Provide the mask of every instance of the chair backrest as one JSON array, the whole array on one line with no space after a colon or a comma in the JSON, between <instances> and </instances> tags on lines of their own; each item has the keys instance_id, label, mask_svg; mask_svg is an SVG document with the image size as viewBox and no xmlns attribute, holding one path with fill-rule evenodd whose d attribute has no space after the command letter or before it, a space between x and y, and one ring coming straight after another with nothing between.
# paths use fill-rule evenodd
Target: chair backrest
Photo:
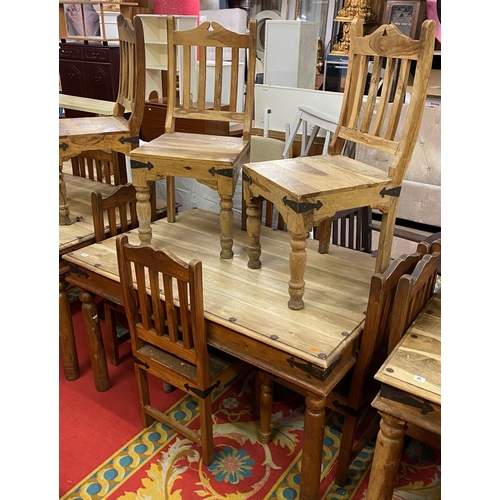
<instances>
[{"instance_id":1,"label":"chair backrest","mask_svg":"<svg viewBox=\"0 0 500 500\"><path fill-rule=\"evenodd\" d=\"M146 75L145 64L145 55L144 34L142 22L140 16L135 16L133 21L124 17L121 14L117 16L118 38L119 37L120 68L118 92L113 114L115 116L124 116L130 112L129 122L130 132L131 136L138 136L144 112L145 102L145 79Z\"/></svg>"},{"instance_id":2,"label":"chair backrest","mask_svg":"<svg viewBox=\"0 0 500 500\"><path fill-rule=\"evenodd\" d=\"M166 249L160 249L151 245L135 246L129 244L127 235L120 235L116 241L120 279L122 286L124 302L134 351L146 344L152 345L186 362L197 365L197 379L199 384L207 384L209 379L208 362L208 351L205 328L202 273L202 262L193 258L188 264Z\"/></svg>"},{"instance_id":3,"label":"chair backrest","mask_svg":"<svg viewBox=\"0 0 500 500\"><path fill-rule=\"evenodd\" d=\"M216 22L206 22L190 30L176 30L174 16L167 16L168 83L168 102L165 133L175 132L175 118L210 120L239 123L243 123L243 139L249 140L253 115L256 50L256 20L249 20L247 34L241 34L228 30ZM240 55L240 50L247 51L247 61L245 103L243 112L237 110L238 74ZM231 64L229 96L229 103L222 103L223 49L231 49ZM207 48L215 47L214 80L209 80L207 72ZM198 57L198 76L197 95L191 95L191 66ZM183 87L179 89L179 99L177 99L177 62L180 56ZM213 108L207 109L207 96L209 85L213 87Z\"/></svg>"},{"instance_id":4,"label":"chair backrest","mask_svg":"<svg viewBox=\"0 0 500 500\"><path fill-rule=\"evenodd\" d=\"M381 26L370 35L363 36L363 22L355 19L350 26L350 47L344 95L337 129L330 142L328 150L329 154L340 155L346 140L382 151L394 156L388 170L388 175L396 185L401 184L413 152L422 119L433 56L435 40L435 22L427 19L422 25L419 40L415 40L402 34L395 25L390 24ZM401 107L411 92L411 97L400 140L395 140L396 131L402 119ZM365 95L367 76L371 68L370 84L367 95ZM384 69L384 76L379 98L379 86L382 69ZM411 89L409 84L410 72L414 72Z\"/></svg>"},{"instance_id":5,"label":"chair backrest","mask_svg":"<svg viewBox=\"0 0 500 500\"><path fill-rule=\"evenodd\" d=\"M91 205L95 237L95 241L99 242L108 237L112 237L138 227L139 225L136 208L137 200L135 187L130 183L123 185L119 185L108 196L103 196L101 192L96 191L91 193ZM150 198L152 206L151 213L151 221L156 220L155 198ZM154 183L150 187L151 192L154 188Z\"/></svg>"},{"instance_id":6,"label":"chair backrest","mask_svg":"<svg viewBox=\"0 0 500 500\"><path fill-rule=\"evenodd\" d=\"M435 288L438 270L440 265L441 257L441 252L433 252L435 253L425 255L417 265L412 273L403 275L399 280L394 300L392 318L389 332L388 353L391 353L403 335L428 301L435 292Z\"/></svg>"},{"instance_id":7,"label":"chair backrest","mask_svg":"<svg viewBox=\"0 0 500 500\"><path fill-rule=\"evenodd\" d=\"M367 389L373 380L374 375L388 355L389 331L394 311L393 306L398 285L400 278L406 274L411 274L424 256L422 253L416 252L409 255L403 255L392 262L384 273L376 273L371 279L367 311L357 359L354 370L348 404L352 408L359 408L371 394Z\"/></svg>"},{"instance_id":8,"label":"chair backrest","mask_svg":"<svg viewBox=\"0 0 500 500\"><path fill-rule=\"evenodd\" d=\"M112 153L104 150L94 150L90 151L86 151L75 157L71 158L72 173L73 175L90 179L109 184L115 184L114 177L114 171L113 166Z\"/></svg>"}]
</instances>

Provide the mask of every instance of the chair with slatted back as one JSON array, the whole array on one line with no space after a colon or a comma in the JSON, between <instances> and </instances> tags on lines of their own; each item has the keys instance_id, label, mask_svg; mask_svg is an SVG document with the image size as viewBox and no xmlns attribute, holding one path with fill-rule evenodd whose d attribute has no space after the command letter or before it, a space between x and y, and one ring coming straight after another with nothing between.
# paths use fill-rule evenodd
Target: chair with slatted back
<instances>
[{"instance_id":1,"label":"chair with slatted back","mask_svg":"<svg viewBox=\"0 0 500 500\"><path fill-rule=\"evenodd\" d=\"M67 225L73 222L70 216L70 209L67 202L66 191L63 173L63 163L87 151L104 150L110 151L115 155L121 154L129 155L132 149L139 144L139 131L144 111L145 97L145 69L144 36L141 18L137 16L131 21L118 14L117 25L120 48L120 73L118 93L114 109L113 116L99 116L59 119L59 224Z\"/></svg>"},{"instance_id":2,"label":"chair with slatted back","mask_svg":"<svg viewBox=\"0 0 500 500\"><path fill-rule=\"evenodd\" d=\"M201 446L203 463L208 466L212 462L214 453L212 411L212 395L215 389L223 386L248 368L248 364L208 348L204 312L202 262L193 258L188 264L168 250L146 245L134 246L129 244L127 235L120 235L116 241L120 280L131 337L135 371L138 388L142 423L147 428L156 419ZM199 406L200 432L190 429L177 420L156 409L151 403L148 381L150 375L157 377L195 397Z\"/></svg>"},{"instance_id":3,"label":"chair with slatted back","mask_svg":"<svg viewBox=\"0 0 500 500\"><path fill-rule=\"evenodd\" d=\"M291 234L289 296L289 308L297 310L304 308L304 300L307 238L313 227L326 226L320 233L328 234L332 218L338 211L367 206L379 209L382 213L381 231L374 272L383 272L389 266L399 196L402 182L414 148L422 118L433 55L435 23L426 19L422 25L420 39L415 40L403 35L395 25L382 25L369 35L363 36L363 22L355 19L350 26L350 48L345 89L337 128L329 145L328 154L245 164L243 168L243 189L247 206L248 266L253 269L261 268L260 217L262 199L270 200L282 215ZM392 162L386 172L342 154L346 140L392 154ZM401 110L410 89L407 85L410 74L414 67L414 77L408 112L403 121ZM369 62L373 62L369 90L365 96L365 89ZM404 131L400 140L394 140L399 122L404 123ZM380 75L384 65L385 71L381 91L378 98Z\"/></svg>"},{"instance_id":4,"label":"chair with slatted back","mask_svg":"<svg viewBox=\"0 0 500 500\"><path fill-rule=\"evenodd\" d=\"M243 162L248 161L253 110L256 51L256 20L249 20L247 33L241 34L228 30L216 22L205 22L192 30L175 30L174 16L167 16L168 82L168 104L164 134L132 151L131 156L132 183L136 186L138 199L138 213L141 231L141 242L147 244L151 242L151 230L146 191L148 180L167 177L168 222L175 222L175 213L170 208L175 199L174 190L174 180L175 176L193 178L218 192L220 199L221 258L233 258L233 237L232 233L233 211L233 199L236 185ZM243 125L242 137L209 135L176 132L176 118L188 120L208 120L228 122ZM246 87L244 111L237 110L238 70L241 50L247 53ZM222 102L223 79L223 53L231 53L230 81L228 103ZM207 51L215 46L214 79L209 77ZM198 59L198 85L192 88L190 84L192 79L191 64ZM176 97L176 69L179 59L182 77L182 86L179 90L179 98ZM213 87L213 106L207 104L207 96Z\"/></svg>"},{"instance_id":5,"label":"chair with slatted back","mask_svg":"<svg viewBox=\"0 0 500 500\"><path fill-rule=\"evenodd\" d=\"M136 192L132 184L118 185L115 190L106 196L97 191L91 193L91 202L93 222L96 242L121 234L138 227L138 221L136 209ZM119 362L119 345L131 337L126 332L119 336L117 326L117 313L125 314L125 310L119 305L104 298L104 313L106 328L108 334L105 338L110 361L115 367ZM152 209L152 219L156 221L156 211ZM154 184L150 184L150 190L154 191Z\"/></svg>"},{"instance_id":6,"label":"chair with slatted back","mask_svg":"<svg viewBox=\"0 0 500 500\"><path fill-rule=\"evenodd\" d=\"M347 482L349 467L353 460L378 430L378 421L371 422L354 447L356 430L370 411L370 404L379 387L373 377L377 370L388 355L389 330L394 312L393 305L399 281L402 276L413 272L419 263L427 254L416 252L410 255L404 255L393 261L384 273L377 273L372 277L365 322L358 349L356 364L340 381L327 397L327 407L344 415L344 422L337 463L335 483L343 487ZM272 386L275 381L303 395L304 390L285 380L261 371L259 374L262 386L260 397L260 421L259 440L266 444L271 438Z\"/></svg>"},{"instance_id":7,"label":"chair with slatted back","mask_svg":"<svg viewBox=\"0 0 500 500\"><path fill-rule=\"evenodd\" d=\"M390 330L388 346L388 353L391 353L403 335L417 315L435 292L435 287L441 260L441 252L436 251L431 254L427 254L418 264L412 274L406 274L400 278L394 301L394 308Z\"/></svg>"}]
</instances>

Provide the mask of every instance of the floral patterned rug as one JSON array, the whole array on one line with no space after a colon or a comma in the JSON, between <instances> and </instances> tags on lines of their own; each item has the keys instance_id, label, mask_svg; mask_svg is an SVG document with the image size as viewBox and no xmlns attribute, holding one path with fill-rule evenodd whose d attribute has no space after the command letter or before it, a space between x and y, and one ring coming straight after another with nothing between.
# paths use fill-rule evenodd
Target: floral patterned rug
<instances>
[{"instance_id":1,"label":"floral patterned rug","mask_svg":"<svg viewBox=\"0 0 500 500\"><path fill-rule=\"evenodd\" d=\"M279 386L276 391L273 412L273 440L267 444L260 444L257 438L258 422L251 413L251 404L254 371L243 375L231 385L218 391L214 399L214 422L215 458L211 465L207 467L201 464L199 447L162 424L156 423L143 430L63 496L61 500L93 499L134 500L188 500L293 499L298 498L300 483L300 468L304 402L303 397ZM333 412L328 415L323 448L323 467L320 500L361 500L365 498L374 447L374 443L367 445L352 464L348 482L344 488L337 486L333 481L343 422L342 416ZM398 500L440 499L440 452L410 438L405 446L394 497ZM179 391L180 399L170 407L167 413L197 429L197 401Z\"/></svg>"}]
</instances>

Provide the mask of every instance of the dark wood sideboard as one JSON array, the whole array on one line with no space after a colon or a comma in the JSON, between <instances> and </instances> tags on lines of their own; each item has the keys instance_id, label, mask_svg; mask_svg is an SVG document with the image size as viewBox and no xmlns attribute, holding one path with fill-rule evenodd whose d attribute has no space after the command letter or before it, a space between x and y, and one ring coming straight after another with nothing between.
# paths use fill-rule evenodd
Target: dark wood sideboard
<instances>
[{"instance_id":1,"label":"dark wood sideboard","mask_svg":"<svg viewBox=\"0 0 500 500\"><path fill-rule=\"evenodd\" d=\"M109 101L115 101L118 92L119 76L119 44L105 45L100 43L84 42L60 42L59 49L59 69L61 89L64 94ZM66 117L93 116L89 113L69 109L65 111Z\"/></svg>"}]
</instances>

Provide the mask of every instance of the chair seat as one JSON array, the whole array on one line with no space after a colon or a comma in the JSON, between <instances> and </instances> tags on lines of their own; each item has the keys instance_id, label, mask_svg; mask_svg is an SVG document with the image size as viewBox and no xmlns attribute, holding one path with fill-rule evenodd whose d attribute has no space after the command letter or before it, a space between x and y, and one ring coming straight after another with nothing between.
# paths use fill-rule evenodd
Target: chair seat
<instances>
[{"instance_id":1,"label":"chair seat","mask_svg":"<svg viewBox=\"0 0 500 500\"><path fill-rule=\"evenodd\" d=\"M150 162L154 168L163 166L163 160L169 169L169 175L188 177L198 177L199 172L193 170L199 166L206 168L208 163L210 167L223 165L232 166L241 164L244 158L248 154L250 142L240 137L220 136L175 132L168 134L164 134L149 142L133 150L131 154L131 160ZM177 166L179 171L171 170ZM175 165L176 160L179 164Z\"/></svg>"},{"instance_id":2,"label":"chair seat","mask_svg":"<svg viewBox=\"0 0 500 500\"><path fill-rule=\"evenodd\" d=\"M197 369L196 365L189 363L154 346L146 344L144 346L137 350L137 356L141 358L144 357L155 361L174 370L185 377L195 381L197 377ZM225 360L218 357L212 353L209 353L209 375L211 379L214 379L232 364L232 360Z\"/></svg>"},{"instance_id":3,"label":"chair seat","mask_svg":"<svg viewBox=\"0 0 500 500\"><path fill-rule=\"evenodd\" d=\"M75 139L79 136L83 136L107 134L124 133L129 134L129 122L125 117L105 116L97 117L73 118L67 118L63 120L59 120L59 139L68 138Z\"/></svg>"},{"instance_id":4,"label":"chair seat","mask_svg":"<svg viewBox=\"0 0 500 500\"><path fill-rule=\"evenodd\" d=\"M302 157L272 161L251 163L244 165L244 173L251 179L252 189L255 193L260 189L264 198L276 204L278 208L283 206L284 197L298 203L307 202L312 203L321 202L321 206L315 210L315 220L320 220L326 216L331 216L340 208L344 209L357 207L356 192L361 190L366 197L366 190L373 190L374 200L380 199L380 191L391 184L391 180L384 171L344 156L319 155L310 157ZM336 208L341 197L342 205Z\"/></svg>"}]
</instances>

